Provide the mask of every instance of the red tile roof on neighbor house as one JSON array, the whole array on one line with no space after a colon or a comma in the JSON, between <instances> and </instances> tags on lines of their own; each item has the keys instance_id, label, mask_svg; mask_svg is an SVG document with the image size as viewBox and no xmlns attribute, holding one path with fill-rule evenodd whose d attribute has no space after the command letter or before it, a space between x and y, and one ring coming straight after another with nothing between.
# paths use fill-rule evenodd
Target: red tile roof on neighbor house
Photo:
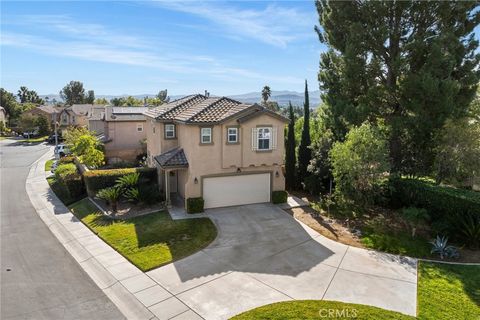
<instances>
[{"instance_id":1,"label":"red tile roof on neighbor house","mask_svg":"<svg viewBox=\"0 0 480 320\"><path fill-rule=\"evenodd\" d=\"M255 104L245 104L235 100L225 97L209 97L198 94L196 95L190 95L155 108L152 108L145 112L146 116L159 120L180 122L193 124L212 123L217 123L222 122L236 115L255 113L260 111L272 114L284 120L288 120L272 111L268 111L262 106Z\"/></svg>"}]
</instances>

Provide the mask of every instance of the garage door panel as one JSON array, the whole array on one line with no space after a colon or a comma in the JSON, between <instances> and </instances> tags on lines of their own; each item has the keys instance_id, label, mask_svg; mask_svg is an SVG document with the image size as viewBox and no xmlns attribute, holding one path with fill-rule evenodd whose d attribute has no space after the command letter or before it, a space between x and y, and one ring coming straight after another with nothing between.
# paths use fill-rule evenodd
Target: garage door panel
<instances>
[{"instance_id":1,"label":"garage door panel","mask_svg":"<svg viewBox=\"0 0 480 320\"><path fill-rule=\"evenodd\" d=\"M203 197L205 201L205 208L212 208L239 205L266 202L270 201L270 173L263 173L261 174L253 174L204 178L203 181Z\"/></svg>"}]
</instances>

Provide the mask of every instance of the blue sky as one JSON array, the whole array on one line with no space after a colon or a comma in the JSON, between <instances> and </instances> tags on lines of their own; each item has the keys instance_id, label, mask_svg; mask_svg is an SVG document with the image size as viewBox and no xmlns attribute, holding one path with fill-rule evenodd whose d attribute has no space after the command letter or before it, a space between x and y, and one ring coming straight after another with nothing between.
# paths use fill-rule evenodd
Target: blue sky
<instances>
[{"instance_id":1,"label":"blue sky","mask_svg":"<svg viewBox=\"0 0 480 320\"><path fill-rule=\"evenodd\" d=\"M164 2L16 2L1 2L1 86L15 93L22 84L42 94L57 93L70 80L82 81L86 89L94 89L96 94L135 94L154 93L166 88L172 95L202 92L207 88L212 94L223 95L259 91L266 83L274 90L291 90L302 91L304 78L308 80L312 91L318 89L317 75L320 52L325 49L319 42L313 28L317 21L317 15L313 1L249 2L245 1L225 2L216 1Z\"/></svg>"}]
</instances>

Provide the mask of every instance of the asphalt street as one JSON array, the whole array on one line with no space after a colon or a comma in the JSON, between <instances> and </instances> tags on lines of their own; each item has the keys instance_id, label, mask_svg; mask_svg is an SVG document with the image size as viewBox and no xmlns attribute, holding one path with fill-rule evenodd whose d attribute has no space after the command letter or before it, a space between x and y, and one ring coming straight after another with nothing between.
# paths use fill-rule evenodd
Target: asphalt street
<instances>
[{"instance_id":1,"label":"asphalt street","mask_svg":"<svg viewBox=\"0 0 480 320\"><path fill-rule=\"evenodd\" d=\"M95 284L57 240L37 214L31 204L25 189L25 183L31 165L51 148L45 144L28 144L8 139L0 141L0 161L1 257L1 292L0 319L123 319L124 317L116 307Z\"/></svg>"}]
</instances>

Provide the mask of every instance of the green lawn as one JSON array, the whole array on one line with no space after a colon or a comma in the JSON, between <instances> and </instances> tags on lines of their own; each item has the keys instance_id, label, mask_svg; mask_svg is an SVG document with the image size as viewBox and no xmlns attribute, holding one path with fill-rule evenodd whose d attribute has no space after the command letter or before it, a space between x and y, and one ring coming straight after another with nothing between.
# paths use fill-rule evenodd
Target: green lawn
<instances>
[{"instance_id":1,"label":"green lawn","mask_svg":"<svg viewBox=\"0 0 480 320\"><path fill-rule=\"evenodd\" d=\"M345 303L333 301L317 300L303 300L298 301L292 301L276 303L257 308L231 318L237 320L243 320L260 319L264 320L273 319L326 319L342 319L375 320L414 319L414 317L408 316L403 314L374 307L362 305Z\"/></svg>"},{"instance_id":2,"label":"green lawn","mask_svg":"<svg viewBox=\"0 0 480 320\"><path fill-rule=\"evenodd\" d=\"M143 271L149 270L185 257L205 247L216 238L216 229L213 223L207 218L179 220L172 220L167 212L160 212L123 221L113 220L101 214L95 206L86 198L68 207L71 211L101 238Z\"/></svg>"},{"instance_id":3,"label":"green lawn","mask_svg":"<svg viewBox=\"0 0 480 320\"><path fill-rule=\"evenodd\" d=\"M50 171L53 164L55 160L53 159L48 160L45 164L45 171L49 171L48 172Z\"/></svg>"},{"instance_id":4,"label":"green lawn","mask_svg":"<svg viewBox=\"0 0 480 320\"><path fill-rule=\"evenodd\" d=\"M419 262L419 274L417 310L417 318L422 320L453 319L480 319L480 266L452 265L448 264ZM232 318L236 320L257 319L317 319L322 318L333 319L415 319L412 317L375 307L330 301L310 301L294 301L277 303L264 306L249 311ZM338 316L321 317L331 308ZM355 311L357 317L351 317Z\"/></svg>"},{"instance_id":5,"label":"green lawn","mask_svg":"<svg viewBox=\"0 0 480 320\"><path fill-rule=\"evenodd\" d=\"M480 319L480 266L455 265L434 263L421 262L419 268L418 301L418 319Z\"/></svg>"}]
</instances>

